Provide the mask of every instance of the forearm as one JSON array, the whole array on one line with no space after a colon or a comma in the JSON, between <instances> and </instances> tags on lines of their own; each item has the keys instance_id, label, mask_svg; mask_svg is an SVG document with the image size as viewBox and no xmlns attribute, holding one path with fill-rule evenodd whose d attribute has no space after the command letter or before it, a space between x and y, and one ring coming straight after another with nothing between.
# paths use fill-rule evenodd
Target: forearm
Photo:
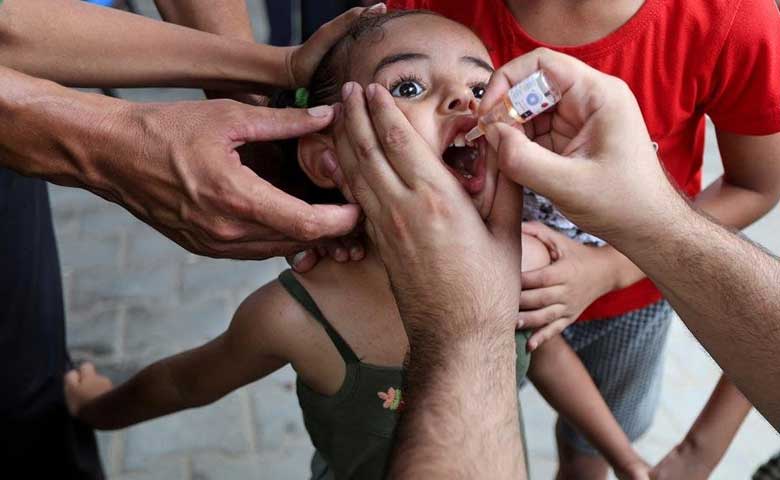
<instances>
[{"instance_id":1,"label":"forearm","mask_svg":"<svg viewBox=\"0 0 780 480\"><path fill-rule=\"evenodd\" d=\"M624 468L641 461L625 434L615 419L579 358L560 335L549 340L534 352L528 376L535 386L552 407L563 417L576 426L616 469Z\"/></svg>"},{"instance_id":2,"label":"forearm","mask_svg":"<svg viewBox=\"0 0 780 480\"><path fill-rule=\"evenodd\" d=\"M749 412L752 406L736 387L726 377L722 376L704 408L689 431L684 440L698 451L702 452L713 468L719 463Z\"/></svg>"},{"instance_id":3,"label":"forearm","mask_svg":"<svg viewBox=\"0 0 780 480\"><path fill-rule=\"evenodd\" d=\"M776 294L780 280L780 263L757 246L718 225L691 209L681 197L670 194L667 210L674 222L656 221L642 228L616 233L610 241L637 264L659 287L687 326L744 394L776 428L780 425L780 399L776 394L780 389L780 366L776 357L777 347L780 343L780 297Z\"/></svg>"},{"instance_id":4,"label":"forearm","mask_svg":"<svg viewBox=\"0 0 780 480\"><path fill-rule=\"evenodd\" d=\"M763 191L733 184L721 177L706 188L692 201L696 208L717 220L721 225L742 229L750 225L761 218L772 209L777 202L777 194L773 191ZM611 276L616 280L612 289L619 289L627 287L645 277L644 273L626 257L612 247L608 246L603 249L609 256L608 268L615 273Z\"/></svg>"},{"instance_id":5,"label":"forearm","mask_svg":"<svg viewBox=\"0 0 780 480\"><path fill-rule=\"evenodd\" d=\"M483 337L439 347L434 343L422 344L412 349L406 374L405 407L397 430L394 454L388 478L526 478L519 425L515 371L515 350L513 337L506 335L506 341L489 340Z\"/></svg>"},{"instance_id":6,"label":"forearm","mask_svg":"<svg viewBox=\"0 0 780 480\"><path fill-rule=\"evenodd\" d=\"M286 67L286 50L206 33L149 19L118 10L98 7L76 0L49 1L45 0L7 0L0 5L0 37L4 45L0 52L0 64L37 77L46 78L69 86L92 87L118 87L171 86L228 90L253 90L265 85L287 87L289 82Z\"/></svg>"},{"instance_id":7,"label":"forearm","mask_svg":"<svg viewBox=\"0 0 780 480\"><path fill-rule=\"evenodd\" d=\"M117 128L126 115L126 102L98 95L78 92L44 80L34 78L0 66L0 126L4 133L0 139L0 165L30 176L37 176L59 184L74 186L84 186L97 179L92 159L100 155L101 151L132 144L138 139L133 138L127 125L122 128Z\"/></svg>"},{"instance_id":8,"label":"forearm","mask_svg":"<svg viewBox=\"0 0 780 480\"><path fill-rule=\"evenodd\" d=\"M148 420L196 406L190 402L177 388L168 361L164 360L147 367L128 381L85 404L77 413L78 417L95 428L103 430L111 430L124 428Z\"/></svg>"},{"instance_id":9,"label":"forearm","mask_svg":"<svg viewBox=\"0 0 780 480\"><path fill-rule=\"evenodd\" d=\"M177 0L154 0L162 16L166 21L207 32L248 41L254 41L252 29L247 7L246 0L224 0L217 2L210 0L191 0L184 2Z\"/></svg>"}]
</instances>

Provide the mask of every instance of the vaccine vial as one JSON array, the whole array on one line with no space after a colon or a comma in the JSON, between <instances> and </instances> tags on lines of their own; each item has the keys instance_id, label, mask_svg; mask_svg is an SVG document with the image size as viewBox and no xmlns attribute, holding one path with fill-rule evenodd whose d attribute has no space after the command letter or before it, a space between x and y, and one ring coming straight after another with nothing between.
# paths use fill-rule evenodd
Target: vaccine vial
<instances>
[{"instance_id":1,"label":"vaccine vial","mask_svg":"<svg viewBox=\"0 0 780 480\"><path fill-rule=\"evenodd\" d=\"M485 126L492 123L501 122L512 125L525 123L552 107L561 99L561 94L556 84L547 77L540 69L509 89L500 102L496 105L485 115L479 119L479 124L466 134L465 139L471 142L484 135Z\"/></svg>"}]
</instances>

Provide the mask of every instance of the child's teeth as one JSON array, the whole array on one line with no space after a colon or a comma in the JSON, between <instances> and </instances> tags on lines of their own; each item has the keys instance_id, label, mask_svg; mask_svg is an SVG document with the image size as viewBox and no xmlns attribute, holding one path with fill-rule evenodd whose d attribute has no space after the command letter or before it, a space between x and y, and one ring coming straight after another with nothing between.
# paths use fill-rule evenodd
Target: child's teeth
<instances>
[{"instance_id":1,"label":"child's teeth","mask_svg":"<svg viewBox=\"0 0 780 480\"><path fill-rule=\"evenodd\" d=\"M455 138L454 143L455 146L460 147L464 147L466 144L465 139L464 137L459 135L459 136Z\"/></svg>"}]
</instances>

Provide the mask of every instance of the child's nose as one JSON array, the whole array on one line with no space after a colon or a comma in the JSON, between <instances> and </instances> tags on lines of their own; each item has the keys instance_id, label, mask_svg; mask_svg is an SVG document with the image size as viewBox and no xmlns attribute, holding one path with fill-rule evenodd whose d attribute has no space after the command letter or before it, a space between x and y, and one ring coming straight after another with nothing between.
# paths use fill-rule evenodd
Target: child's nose
<instances>
[{"instance_id":1,"label":"child's nose","mask_svg":"<svg viewBox=\"0 0 780 480\"><path fill-rule=\"evenodd\" d=\"M459 112L457 113L473 112L477 112L478 105L471 91L454 93L446 99L443 106L445 107L446 113Z\"/></svg>"}]
</instances>

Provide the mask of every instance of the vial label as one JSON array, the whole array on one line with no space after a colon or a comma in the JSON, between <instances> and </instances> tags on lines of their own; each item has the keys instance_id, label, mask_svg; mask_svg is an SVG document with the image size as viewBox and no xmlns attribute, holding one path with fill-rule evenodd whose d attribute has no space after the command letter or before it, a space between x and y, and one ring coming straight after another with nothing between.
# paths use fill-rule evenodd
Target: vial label
<instances>
[{"instance_id":1,"label":"vial label","mask_svg":"<svg viewBox=\"0 0 780 480\"><path fill-rule=\"evenodd\" d=\"M516 120L520 122L525 122L538 115L554 105L558 100L548 86L549 85L543 75L540 71L533 74L521 82L512 87L508 92L508 97L518 117Z\"/></svg>"}]
</instances>

